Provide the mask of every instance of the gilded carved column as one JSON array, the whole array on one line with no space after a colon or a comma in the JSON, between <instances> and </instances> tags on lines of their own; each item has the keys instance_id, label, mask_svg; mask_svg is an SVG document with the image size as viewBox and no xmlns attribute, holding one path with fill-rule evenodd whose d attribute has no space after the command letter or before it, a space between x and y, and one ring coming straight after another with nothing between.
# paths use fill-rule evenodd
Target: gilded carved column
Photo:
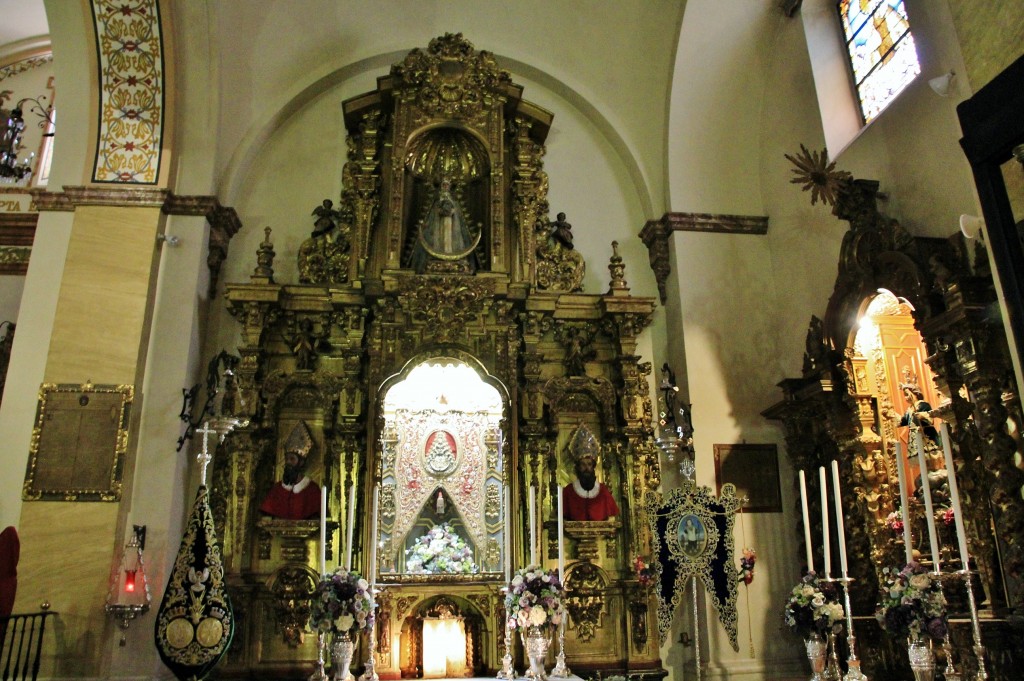
<instances>
[{"instance_id":1,"label":"gilded carved column","mask_svg":"<svg viewBox=\"0 0 1024 681\"><path fill-rule=\"evenodd\" d=\"M545 151L544 147L530 138L531 123L523 117L517 117L512 127L514 136L512 147L513 157L511 179L513 218L515 227L520 237L519 248L522 256L519 260L526 271L517 273L517 277L535 284L536 244L535 230L538 220L546 220L548 180L546 174L543 170L541 159Z\"/></svg>"}]
</instances>

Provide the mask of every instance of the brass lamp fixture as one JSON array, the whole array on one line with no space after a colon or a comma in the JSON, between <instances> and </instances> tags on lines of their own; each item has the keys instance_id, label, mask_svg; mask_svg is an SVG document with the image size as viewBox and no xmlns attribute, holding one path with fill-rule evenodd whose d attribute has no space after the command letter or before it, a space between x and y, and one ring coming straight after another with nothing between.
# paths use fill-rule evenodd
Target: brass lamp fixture
<instances>
[{"instance_id":1,"label":"brass lamp fixture","mask_svg":"<svg viewBox=\"0 0 1024 681\"><path fill-rule=\"evenodd\" d=\"M133 525L133 535L124 548L117 571L112 576L111 583L104 610L117 621L122 631L119 645L126 646L125 634L131 621L149 611L151 596L144 566L143 555L146 532L146 526Z\"/></svg>"},{"instance_id":2,"label":"brass lamp fixture","mask_svg":"<svg viewBox=\"0 0 1024 681\"><path fill-rule=\"evenodd\" d=\"M35 153L31 153L19 163L18 153L22 148L22 137L25 127L23 114L26 104L30 104L28 110L40 117L39 126L45 129L44 137L53 137L53 107L44 105L45 95L35 98L22 98L9 110L0 109L0 122L3 126L0 130L0 182L11 184L21 181L30 176L34 172L33 164Z\"/></svg>"},{"instance_id":3,"label":"brass lamp fixture","mask_svg":"<svg viewBox=\"0 0 1024 681\"><path fill-rule=\"evenodd\" d=\"M674 463L679 456L679 472L686 480L693 480L695 472L695 461L692 434L693 430L690 412L691 405L678 400L678 388L675 384L674 373L666 362L662 368L662 379L659 390L662 394L659 400L659 430L655 443L664 454L668 463Z\"/></svg>"}]
</instances>

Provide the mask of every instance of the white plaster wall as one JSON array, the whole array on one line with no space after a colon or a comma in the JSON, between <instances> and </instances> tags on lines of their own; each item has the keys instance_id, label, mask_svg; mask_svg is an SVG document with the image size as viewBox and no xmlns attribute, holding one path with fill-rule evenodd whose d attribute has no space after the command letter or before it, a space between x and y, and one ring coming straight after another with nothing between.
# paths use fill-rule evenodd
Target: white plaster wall
<instances>
[{"instance_id":1,"label":"white plaster wall","mask_svg":"<svg viewBox=\"0 0 1024 681\"><path fill-rule=\"evenodd\" d=\"M668 125L667 160L670 209L674 211L763 215L763 200L758 176L757 151L760 133L759 106L768 83L769 45L782 15L776 2L719 2L715 0L688 0L675 58Z\"/></svg>"},{"instance_id":2,"label":"white plaster wall","mask_svg":"<svg viewBox=\"0 0 1024 681\"><path fill-rule=\"evenodd\" d=\"M403 56L413 47L425 48L431 37L460 30L477 48L532 66L561 80L597 109L622 136L624 149L636 158L640 183L645 186L645 203L659 213L664 205L663 164L665 101L682 4L665 0L635 3L526 1L513 3L481 3L470 0L408 2L342 3L311 0L284 3L261 0L256 3L220 3L215 6L215 33L237 37L224 41L219 57L221 105L218 145L218 175L249 163L244 143L299 94L321 79L329 79L355 64L377 60L382 55ZM234 201L237 185L231 184L227 200Z\"/></svg>"},{"instance_id":3,"label":"white plaster wall","mask_svg":"<svg viewBox=\"0 0 1024 681\"><path fill-rule=\"evenodd\" d=\"M734 537L737 554L747 545L758 552L755 581L748 587L741 586L738 603L740 651L734 652L711 606L702 608L702 656L707 664L709 678L789 678L796 669L797 642L780 634L780 603L799 575L793 571L795 542L788 529L794 523L791 471L785 458L781 430L760 416L760 411L777 399L774 393L779 367L772 359L776 356L775 312L778 306L768 236L676 232L672 239L673 268L670 289L678 290L678 298L670 301L668 315L679 314L682 320L685 367L693 415L698 484L717 489L713 445L741 443L779 445L782 512L746 514L737 518ZM670 648L662 653L673 680L683 678L691 652ZM670 640L677 640L681 631L693 632L691 609L683 608L677 614ZM665 474L666 490L678 483L678 473L670 469Z\"/></svg>"},{"instance_id":4,"label":"white plaster wall","mask_svg":"<svg viewBox=\"0 0 1024 681\"><path fill-rule=\"evenodd\" d=\"M49 191L60 191L63 185L80 185L90 176L92 159L88 153L94 143L97 94L93 91L96 76L94 72L95 44L91 27L92 19L88 4L55 0L46 0L46 12L53 44L55 85L58 91L59 115L59 133L54 138L53 160L48 187Z\"/></svg>"},{"instance_id":5,"label":"white plaster wall","mask_svg":"<svg viewBox=\"0 0 1024 681\"><path fill-rule=\"evenodd\" d=\"M201 378L201 340L204 329L209 273L206 264L207 225L202 217L168 216L165 232L180 237L177 247L163 244L155 289L152 325L143 383L135 402L141 408L138 443L134 461L127 472L123 507L124 543L129 539L132 524L146 525L146 572L153 601L152 614L162 598L178 550L186 516L197 487L195 478L189 476L190 463L195 459L188 446L176 452L176 441L185 428L178 417L182 404L182 391ZM127 631L128 647L119 647L117 635L107 640L111 678L153 678L169 676L152 643L153 614L144 617ZM216 442L210 444L216 454Z\"/></svg>"},{"instance_id":6,"label":"white plaster wall","mask_svg":"<svg viewBox=\"0 0 1024 681\"><path fill-rule=\"evenodd\" d=\"M39 390L45 367L62 272L71 230L73 213L45 213L40 215L37 232L47 234L47 239L36 239L24 284L21 309L0 411L0 431L4 444L0 451L0 497L0 527L17 526L21 513L21 494Z\"/></svg>"},{"instance_id":7,"label":"white plaster wall","mask_svg":"<svg viewBox=\"0 0 1024 681\"><path fill-rule=\"evenodd\" d=\"M4 275L0 277L0 322L7 321L17 323L19 311L24 287L25 277L20 275Z\"/></svg>"}]
</instances>

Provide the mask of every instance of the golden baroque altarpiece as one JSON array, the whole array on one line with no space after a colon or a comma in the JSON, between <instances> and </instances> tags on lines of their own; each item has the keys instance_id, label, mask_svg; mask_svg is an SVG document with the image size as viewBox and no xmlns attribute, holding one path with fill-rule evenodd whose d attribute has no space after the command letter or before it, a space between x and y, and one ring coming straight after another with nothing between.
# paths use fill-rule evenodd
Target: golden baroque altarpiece
<instances>
[{"instance_id":1,"label":"golden baroque altarpiece","mask_svg":"<svg viewBox=\"0 0 1024 681\"><path fill-rule=\"evenodd\" d=\"M1021 434L1024 420L984 247L957 234L947 239L913 237L895 221L877 211L878 182L848 178L839 182L833 214L851 225L843 240L836 283L823 320L813 316L807 334L802 376L779 382L785 398L763 414L783 423L787 453L795 469L812 469L837 459L841 471L852 582L853 614L857 639L868 678L911 677L903 644L883 634L873 616L882 568L904 563L902 538L887 520L899 506L896 443L908 439L903 419L909 404L901 391L910 384L918 388L931 418L944 420L950 429L959 488L963 496L978 603L983 604L982 631L990 679L1017 679L1024 652L1020 615L1024 610L1024 514ZM960 568L953 525L938 522L939 540L955 661L970 666L974 661L965 587L954 571ZM909 499L915 549L927 565L930 559L922 498L915 494ZM930 479L939 480L940 504L945 470L940 447L926 437L924 446ZM810 490L811 518L820 519L819 494ZM874 343L861 340L866 319L876 331ZM916 476L915 462L902 462ZM819 519L811 534L822 532ZM820 545L815 561L822 561Z\"/></svg>"},{"instance_id":2,"label":"golden baroque altarpiece","mask_svg":"<svg viewBox=\"0 0 1024 681\"><path fill-rule=\"evenodd\" d=\"M510 492L511 564L516 569L529 562L526 508L528 486L539 488L540 559L549 569L557 566L556 490L573 476L569 439L580 428L590 429L598 444L598 476L612 491L622 513L614 520L568 522L566 657L571 669L663 677L654 625L657 603L632 575L631 557L650 553L650 537L640 511L645 498L661 484L647 380L652 366L637 355L637 338L651 321L655 301L630 295L615 244L610 246L610 287L603 295L582 292L584 266L564 219L550 220L542 155L553 115L521 98L522 90L487 52L477 50L460 35L446 35L414 50L368 93L343 103L349 145L340 203L328 200L314 210L313 232L298 248L298 283L275 281L273 232L267 227L250 281L226 284L228 307L241 328L238 407L251 422L228 437L213 473L213 509L223 531L225 564L239 628L223 670L231 676L256 673L307 674L316 656L314 636L305 631L309 595L316 579L318 521L262 517L256 508L281 473L288 436L304 424L312 438L306 472L328 490L328 569L341 563L349 495L355 487L354 568L366 575L374 542L380 583L376 670L382 678L417 677L423 672L424 621L442 614L464 619L467 675L490 676L502 665L505 491ZM445 411L443 390L437 408L386 409L386 394L419 366L433 362L471 367L501 398L491 414ZM412 572L406 557L410 543L446 514L469 546L479 573L453 575ZM375 484L381 484L378 537L371 536L371 498Z\"/></svg>"}]
</instances>

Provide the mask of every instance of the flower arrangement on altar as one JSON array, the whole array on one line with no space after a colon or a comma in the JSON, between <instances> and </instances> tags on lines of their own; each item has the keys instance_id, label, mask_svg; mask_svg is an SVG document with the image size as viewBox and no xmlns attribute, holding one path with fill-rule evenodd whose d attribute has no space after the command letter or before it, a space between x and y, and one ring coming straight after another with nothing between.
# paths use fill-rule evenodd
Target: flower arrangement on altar
<instances>
[{"instance_id":1,"label":"flower arrangement on altar","mask_svg":"<svg viewBox=\"0 0 1024 681\"><path fill-rule=\"evenodd\" d=\"M883 568L883 580L876 617L883 629L894 636L907 637L929 636L935 640L942 640L947 632L946 602L938 576L928 571L915 561L909 563L901 570Z\"/></svg>"},{"instance_id":2,"label":"flower arrangement on altar","mask_svg":"<svg viewBox=\"0 0 1024 681\"><path fill-rule=\"evenodd\" d=\"M754 578L754 569L756 562L756 552L750 548L744 548L742 551L742 556L740 560L740 565L737 576L737 582L741 582L746 585L751 584Z\"/></svg>"},{"instance_id":3,"label":"flower arrangement on altar","mask_svg":"<svg viewBox=\"0 0 1024 681\"><path fill-rule=\"evenodd\" d=\"M540 566L532 565L517 572L511 581L505 600L505 607L508 619L506 624L510 630L532 626L547 628L554 628L560 624L564 615L562 600L562 585L556 571L544 571Z\"/></svg>"},{"instance_id":4,"label":"flower arrangement on altar","mask_svg":"<svg viewBox=\"0 0 1024 681\"><path fill-rule=\"evenodd\" d=\"M418 538L413 546L406 550L406 569L408 573L435 574L469 574L479 572L479 567L472 561L472 550L464 539L456 534L449 524L445 522L432 528L424 535Z\"/></svg>"},{"instance_id":5,"label":"flower arrangement on altar","mask_svg":"<svg viewBox=\"0 0 1024 681\"><path fill-rule=\"evenodd\" d=\"M903 532L904 525L901 514L897 511L893 511L886 516L885 524L892 532L899 534Z\"/></svg>"},{"instance_id":6,"label":"flower arrangement on altar","mask_svg":"<svg viewBox=\"0 0 1024 681\"><path fill-rule=\"evenodd\" d=\"M368 631L373 627L375 603L368 582L358 574L339 567L332 574L324 576L317 585L311 599L310 626L316 633L342 633Z\"/></svg>"},{"instance_id":7,"label":"flower arrangement on altar","mask_svg":"<svg viewBox=\"0 0 1024 681\"><path fill-rule=\"evenodd\" d=\"M785 622L793 632L806 639L815 634L826 636L829 632L837 633L841 630L845 612L843 606L839 603L837 590L833 582L821 581L813 571L807 573L792 590L785 607L784 616Z\"/></svg>"},{"instance_id":8,"label":"flower arrangement on altar","mask_svg":"<svg viewBox=\"0 0 1024 681\"><path fill-rule=\"evenodd\" d=\"M634 560L634 572L640 586L645 589L650 587L655 581L657 577L655 568L645 562L641 556L636 556Z\"/></svg>"}]
</instances>

